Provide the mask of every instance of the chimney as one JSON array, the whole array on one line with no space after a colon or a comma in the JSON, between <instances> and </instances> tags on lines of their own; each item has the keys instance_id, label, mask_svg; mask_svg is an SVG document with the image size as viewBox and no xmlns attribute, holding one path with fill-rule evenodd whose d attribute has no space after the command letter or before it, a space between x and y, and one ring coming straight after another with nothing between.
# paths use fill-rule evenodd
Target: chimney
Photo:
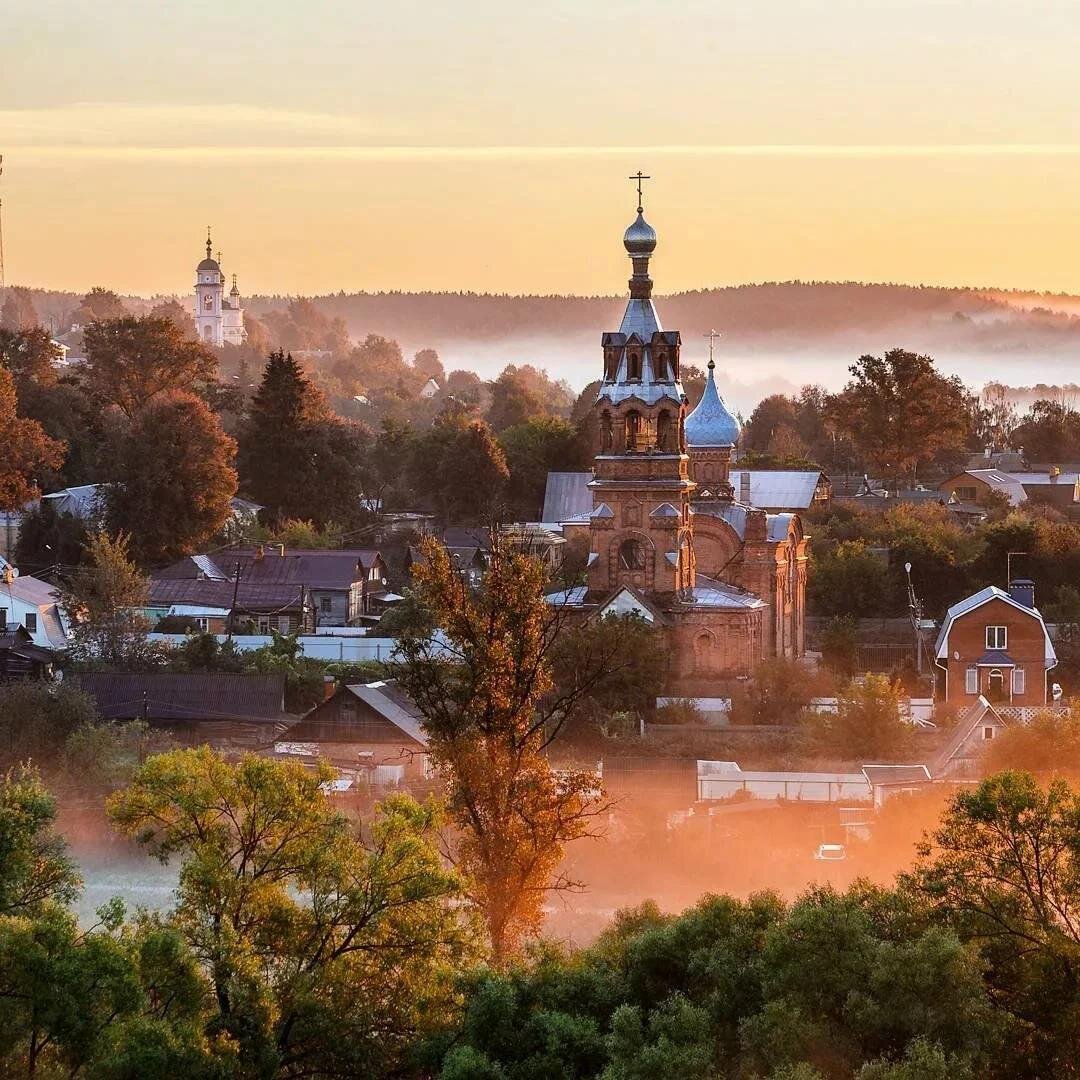
<instances>
[{"instance_id":1,"label":"chimney","mask_svg":"<svg viewBox=\"0 0 1080 1080\"><path fill-rule=\"evenodd\" d=\"M1009 594L1014 601L1030 609L1034 609L1035 605L1034 592L1034 582L1030 579L1014 579L1009 586Z\"/></svg>"},{"instance_id":2,"label":"chimney","mask_svg":"<svg viewBox=\"0 0 1080 1080\"><path fill-rule=\"evenodd\" d=\"M739 503L750 505L750 474L747 470L740 473L739 494Z\"/></svg>"}]
</instances>

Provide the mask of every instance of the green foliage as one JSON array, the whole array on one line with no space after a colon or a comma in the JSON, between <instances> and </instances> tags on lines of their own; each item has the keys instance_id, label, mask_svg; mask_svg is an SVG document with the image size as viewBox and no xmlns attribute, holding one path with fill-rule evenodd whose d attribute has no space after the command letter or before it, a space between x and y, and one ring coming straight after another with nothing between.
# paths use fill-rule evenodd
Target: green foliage
<instances>
[{"instance_id":1,"label":"green foliage","mask_svg":"<svg viewBox=\"0 0 1080 1080\"><path fill-rule=\"evenodd\" d=\"M181 860L177 907L170 921L194 955L212 991L213 1018L209 1026L234 1042L248 1075L380 1075L402 1057L408 1035L446 1017L452 964L470 940L453 901L460 892L457 877L443 868L433 839L441 821L436 809L397 795L383 803L364 843L353 835L344 817L329 807L321 788L334 772L249 755L233 766L205 748L158 755L145 762L131 787L109 799L109 813L116 826L162 860Z\"/></svg>"},{"instance_id":2,"label":"green foliage","mask_svg":"<svg viewBox=\"0 0 1080 1080\"><path fill-rule=\"evenodd\" d=\"M129 556L129 543L126 537L113 538L103 532L90 538L85 562L72 573L69 583L61 590L60 599L68 621L69 654L79 664L129 670L157 666L163 661L161 649L145 640L149 624L140 611L148 602L149 581L138 569Z\"/></svg>"},{"instance_id":3,"label":"green foliage","mask_svg":"<svg viewBox=\"0 0 1080 1080\"><path fill-rule=\"evenodd\" d=\"M153 731L141 720L125 723L101 723L82 726L69 735L63 747L62 760L63 772L69 785L82 794L99 794L111 792L130 782L140 764L149 755L169 748L172 740L163 732Z\"/></svg>"},{"instance_id":4,"label":"green foliage","mask_svg":"<svg viewBox=\"0 0 1080 1080\"><path fill-rule=\"evenodd\" d=\"M7 772L0 784L0 917L32 917L51 904L65 904L75 897L79 885L79 878L62 839L53 832L56 809L54 799L43 785L37 772L28 766Z\"/></svg>"},{"instance_id":5,"label":"green foliage","mask_svg":"<svg viewBox=\"0 0 1080 1080\"><path fill-rule=\"evenodd\" d=\"M575 428L565 420L552 417L534 417L501 431L498 441L505 455L509 472L507 499L514 519L535 520L539 518L549 471L571 471L591 468L591 456Z\"/></svg>"},{"instance_id":6,"label":"green foliage","mask_svg":"<svg viewBox=\"0 0 1080 1080\"><path fill-rule=\"evenodd\" d=\"M583 704L603 713L630 712L640 715L652 712L667 674L668 656L666 641L662 632L639 616L611 614L602 618L562 628L552 654L552 660L556 685L565 692L579 683L583 675L591 680ZM603 656L603 670L598 672L596 660Z\"/></svg>"},{"instance_id":7,"label":"green foliage","mask_svg":"<svg viewBox=\"0 0 1080 1080\"><path fill-rule=\"evenodd\" d=\"M895 584L887 560L869 549L863 540L843 541L812 554L812 565L808 583L808 601L814 613L821 616L879 617L894 610Z\"/></svg>"},{"instance_id":8,"label":"green foliage","mask_svg":"<svg viewBox=\"0 0 1080 1080\"><path fill-rule=\"evenodd\" d=\"M85 523L74 515L57 513L51 500L42 500L37 506L23 514L13 560L25 573L33 573L52 565L75 566L81 562L89 539Z\"/></svg>"},{"instance_id":9,"label":"green foliage","mask_svg":"<svg viewBox=\"0 0 1080 1080\"><path fill-rule=\"evenodd\" d=\"M823 693L826 685L822 679L813 677L804 665L784 658L775 658L761 662L756 669L753 679L736 689L732 696L731 718L733 723L753 725L793 725L799 723L812 698Z\"/></svg>"},{"instance_id":10,"label":"green foliage","mask_svg":"<svg viewBox=\"0 0 1080 1080\"><path fill-rule=\"evenodd\" d=\"M858 645L857 626L853 617L845 615L832 618L822 634L822 660L826 667L837 674L851 678L854 675L857 663Z\"/></svg>"},{"instance_id":11,"label":"green foliage","mask_svg":"<svg viewBox=\"0 0 1080 1080\"><path fill-rule=\"evenodd\" d=\"M38 763L51 763L67 738L79 728L96 723L98 718L94 700L74 686L64 684L58 685L27 681L0 685L0 769L31 759Z\"/></svg>"},{"instance_id":12,"label":"green foliage","mask_svg":"<svg viewBox=\"0 0 1080 1080\"><path fill-rule=\"evenodd\" d=\"M836 756L850 761L893 760L908 752L912 744L913 728L901 718L901 704L904 696L900 684L891 682L887 676L868 674L859 682L853 682L839 694L836 714L818 713L812 719L813 742L819 748Z\"/></svg>"}]
</instances>

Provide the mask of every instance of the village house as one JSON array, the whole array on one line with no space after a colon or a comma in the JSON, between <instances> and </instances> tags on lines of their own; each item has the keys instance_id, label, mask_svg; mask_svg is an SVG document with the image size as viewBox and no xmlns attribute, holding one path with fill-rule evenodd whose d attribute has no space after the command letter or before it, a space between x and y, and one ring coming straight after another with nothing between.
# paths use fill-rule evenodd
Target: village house
<instances>
[{"instance_id":1,"label":"village house","mask_svg":"<svg viewBox=\"0 0 1080 1080\"><path fill-rule=\"evenodd\" d=\"M283 634L309 633L314 629L315 619L309 591L304 585L277 584L211 579L170 579L153 577L150 582L148 604L143 610L153 629L167 616L184 621L207 633L223 634L228 632L266 634L276 631Z\"/></svg>"},{"instance_id":2,"label":"village house","mask_svg":"<svg viewBox=\"0 0 1080 1080\"><path fill-rule=\"evenodd\" d=\"M154 575L160 580L214 581L218 582L233 581L239 574L240 584L303 588L309 593L315 627L359 626L368 617L378 617L388 598L387 569L380 552L370 549L294 549L281 544L261 544L250 548L238 548L213 555L190 556L179 560Z\"/></svg>"},{"instance_id":3,"label":"village house","mask_svg":"<svg viewBox=\"0 0 1080 1080\"><path fill-rule=\"evenodd\" d=\"M984 503L993 495L1003 496L1011 507L1016 507L1031 502L1049 503L1065 510L1080 502L1080 473L1053 466L1044 471L1003 471L999 469L969 469L940 483L937 490L947 495L954 495L959 501Z\"/></svg>"},{"instance_id":4,"label":"village house","mask_svg":"<svg viewBox=\"0 0 1080 1080\"><path fill-rule=\"evenodd\" d=\"M985 696L979 695L958 716L954 728L932 759L931 770L935 781L958 781L979 779L983 771L981 760L991 742L1002 734L1009 725L1003 709L995 708Z\"/></svg>"},{"instance_id":5,"label":"village house","mask_svg":"<svg viewBox=\"0 0 1080 1080\"><path fill-rule=\"evenodd\" d=\"M9 563L0 570L0 632L21 627L26 631L30 642L39 648L57 650L65 648L68 643L58 596L55 589L47 583L31 576L21 575Z\"/></svg>"},{"instance_id":6,"label":"village house","mask_svg":"<svg viewBox=\"0 0 1080 1080\"><path fill-rule=\"evenodd\" d=\"M1008 592L991 585L949 608L938 636L935 648L935 663L944 673L942 698L949 703L967 705L982 696L992 703L1024 705L1045 705L1049 696L1048 673L1058 662L1044 619L1034 604L1034 585L1028 579L1012 581Z\"/></svg>"},{"instance_id":7,"label":"village house","mask_svg":"<svg viewBox=\"0 0 1080 1080\"><path fill-rule=\"evenodd\" d=\"M273 745L275 754L294 757L311 764L321 759L356 777L358 781L376 787L416 786L429 780L427 741L419 713L408 697L390 680L342 687L280 736Z\"/></svg>"},{"instance_id":8,"label":"village house","mask_svg":"<svg viewBox=\"0 0 1080 1080\"><path fill-rule=\"evenodd\" d=\"M154 729L164 730L184 745L207 744L217 748L257 749L269 747L294 718L284 711L285 676L281 674L184 673L154 672L85 672L76 676L77 685L92 698L102 719L123 721L144 720Z\"/></svg>"}]
</instances>

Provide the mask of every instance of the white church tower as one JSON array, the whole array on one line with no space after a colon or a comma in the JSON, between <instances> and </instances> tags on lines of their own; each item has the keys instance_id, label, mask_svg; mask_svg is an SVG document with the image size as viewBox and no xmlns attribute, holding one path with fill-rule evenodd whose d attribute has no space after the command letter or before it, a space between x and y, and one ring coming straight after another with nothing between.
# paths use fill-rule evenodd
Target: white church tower
<instances>
[{"instance_id":1,"label":"white church tower","mask_svg":"<svg viewBox=\"0 0 1080 1080\"><path fill-rule=\"evenodd\" d=\"M239 291L234 274L232 289L227 300L224 296L225 277L221 270L219 259L212 258L212 244L208 227L206 245L206 257L197 265L195 289L195 319L198 337L207 345L219 347L225 344L241 345L246 337Z\"/></svg>"}]
</instances>

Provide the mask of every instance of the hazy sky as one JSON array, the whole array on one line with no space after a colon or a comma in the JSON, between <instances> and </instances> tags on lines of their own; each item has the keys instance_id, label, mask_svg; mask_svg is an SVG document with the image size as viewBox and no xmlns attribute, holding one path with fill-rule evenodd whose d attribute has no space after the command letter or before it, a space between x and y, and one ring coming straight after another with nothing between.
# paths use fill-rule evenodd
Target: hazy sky
<instances>
[{"instance_id":1,"label":"hazy sky","mask_svg":"<svg viewBox=\"0 0 1080 1080\"><path fill-rule=\"evenodd\" d=\"M437 288L516 292L618 292L629 271L618 241L635 205L627 174L640 167L653 176L646 209L661 238L653 273L662 291L747 281L804 278L984 284L1080 291L1080 4L1074 0L732 0L631 2L458 0L454 3L239 0L159 4L138 0L3 0L0 28L0 147L8 281L81 290L98 283L141 293L189 291L206 224L248 293Z\"/></svg>"}]
</instances>

